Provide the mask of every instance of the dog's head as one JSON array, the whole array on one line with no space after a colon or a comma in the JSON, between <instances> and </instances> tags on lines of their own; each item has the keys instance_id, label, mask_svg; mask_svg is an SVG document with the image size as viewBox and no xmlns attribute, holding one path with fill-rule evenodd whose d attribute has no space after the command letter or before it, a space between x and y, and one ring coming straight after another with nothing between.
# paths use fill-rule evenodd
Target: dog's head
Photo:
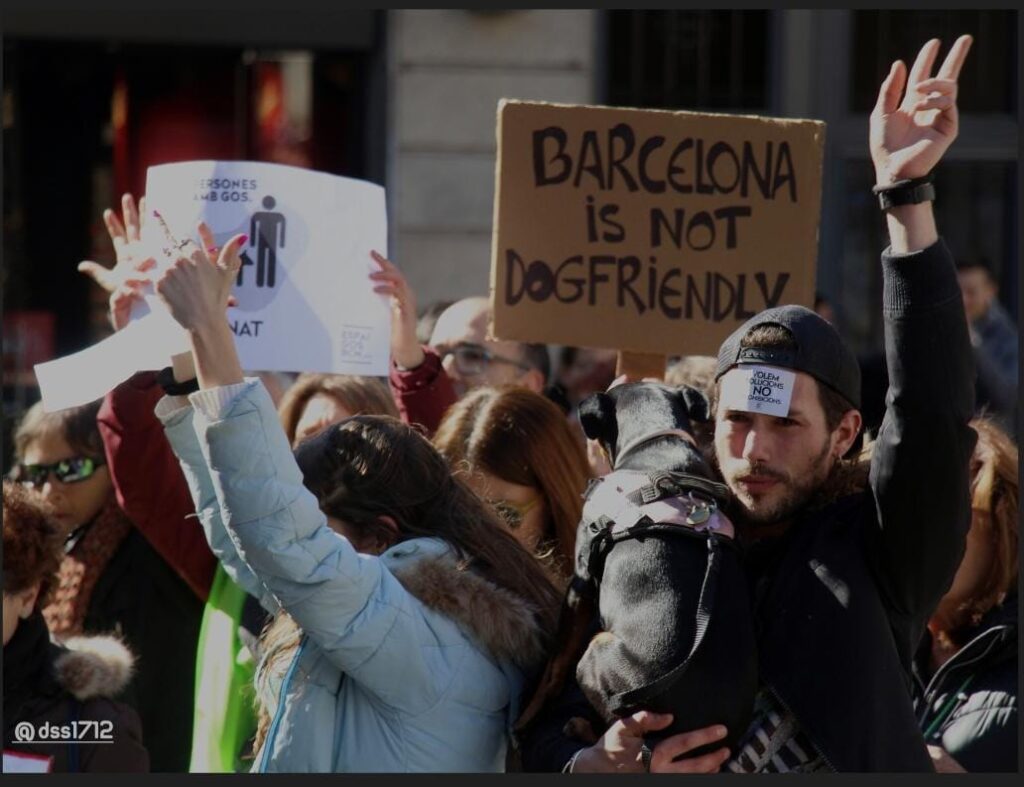
<instances>
[{"instance_id":1,"label":"dog's head","mask_svg":"<svg viewBox=\"0 0 1024 787\"><path fill-rule=\"evenodd\" d=\"M622 452L646 437L667 430L680 430L692 436L694 423L707 423L710 417L708 400L700 391L688 386L674 387L662 383L638 382L617 385L605 392L595 393L579 404L580 423L587 437L600 443L608 455L615 469L619 469ZM632 455L626 459L630 465L637 466ZM663 465L661 467L644 469L673 469ZM693 463L693 456L687 456L687 463Z\"/></svg>"}]
</instances>

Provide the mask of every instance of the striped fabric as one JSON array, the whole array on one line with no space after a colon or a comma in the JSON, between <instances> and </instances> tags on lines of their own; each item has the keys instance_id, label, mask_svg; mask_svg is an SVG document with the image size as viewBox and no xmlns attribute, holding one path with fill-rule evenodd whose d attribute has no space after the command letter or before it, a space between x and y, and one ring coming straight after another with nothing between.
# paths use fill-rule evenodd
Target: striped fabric
<instances>
[{"instance_id":1,"label":"striped fabric","mask_svg":"<svg viewBox=\"0 0 1024 787\"><path fill-rule=\"evenodd\" d=\"M757 696L753 721L736 754L724 765L726 770L737 773L827 772L829 768L801 728L793 715L782 707L768 691L762 690Z\"/></svg>"}]
</instances>

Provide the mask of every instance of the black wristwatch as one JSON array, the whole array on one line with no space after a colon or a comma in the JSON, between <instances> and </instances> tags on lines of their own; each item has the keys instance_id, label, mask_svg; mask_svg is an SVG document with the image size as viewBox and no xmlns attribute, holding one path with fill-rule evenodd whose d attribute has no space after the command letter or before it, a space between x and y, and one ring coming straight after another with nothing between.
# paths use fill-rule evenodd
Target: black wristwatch
<instances>
[{"instance_id":1,"label":"black wristwatch","mask_svg":"<svg viewBox=\"0 0 1024 787\"><path fill-rule=\"evenodd\" d=\"M184 396L200 390L197 378L193 378L179 383L174 378L172 367L165 367L157 373L157 382L166 394L172 396Z\"/></svg>"},{"instance_id":2,"label":"black wristwatch","mask_svg":"<svg viewBox=\"0 0 1024 787\"><path fill-rule=\"evenodd\" d=\"M924 177L900 180L885 186L874 186L872 190L879 198L880 208L884 211L893 207L930 201L934 201L936 194L933 182L932 172Z\"/></svg>"}]
</instances>

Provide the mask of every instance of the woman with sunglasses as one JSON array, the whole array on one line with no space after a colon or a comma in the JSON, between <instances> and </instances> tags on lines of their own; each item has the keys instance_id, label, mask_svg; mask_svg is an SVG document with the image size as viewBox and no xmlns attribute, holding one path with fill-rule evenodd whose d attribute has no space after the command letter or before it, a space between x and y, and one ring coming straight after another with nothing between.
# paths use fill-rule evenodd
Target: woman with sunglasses
<instances>
[{"instance_id":1,"label":"woman with sunglasses","mask_svg":"<svg viewBox=\"0 0 1024 787\"><path fill-rule=\"evenodd\" d=\"M509 730L516 713L524 675L540 666L557 610L559 595L539 567L467 488L452 478L443 459L419 432L393 418L360 415L322 430L292 450L264 387L243 374L225 313L240 261L238 235L218 251L215 263L204 250L213 246L211 232L200 224L201 247L193 243L172 259L155 283L156 292L189 335L200 389L186 398L164 398L156 408L170 442L186 470L198 514L215 553L232 576L276 616L263 638L256 683L261 718L254 771L263 772L339 772L503 771ZM161 220L170 248L181 248Z\"/></svg>"},{"instance_id":2,"label":"woman with sunglasses","mask_svg":"<svg viewBox=\"0 0 1024 787\"><path fill-rule=\"evenodd\" d=\"M161 556L121 508L114 491L97 422L99 401L89 405L46 413L39 402L28 411L15 432L15 479L39 492L50 508L64 546L58 576L42 617L58 641L84 634L114 634L123 638L137 658L137 667L121 698L138 711L153 771L186 771L191 737L194 657L203 605L179 574Z\"/></svg>"},{"instance_id":3,"label":"woman with sunglasses","mask_svg":"<svg viewBox=\"0 0 1024 787\"><path fill-rule=\"evenodd\" d=\"M40 772L149 772L149 758L142 741L140 720L133 709L115 699L125 687L133 670L134 657L123 644L110 637L78 637L60 644L53 642L40 608L56 585L57 571L63 556L63 534L40 497L25 487L5 480L3 484L3 729L4 771L8 770L9 762ZM75 721L86 722L81 739L72 741L55 740L44 731L51 725L63 727Z\"/></svg>"},{"instance_id":4,"label":"woman with sunglasses","mask_svg":"<svg viewBox=\"0 0 1024 787\"><path fill-rule=\"evenodd\" d=\"M561 410L544 396L517 386L476 388L451 407L440 424L433 442L457 475L494 508L500 519L525 548L537 556L562 586L568 580L573 566L575 537L590 472L585 451Z\"/></svg>"}]
</instances>

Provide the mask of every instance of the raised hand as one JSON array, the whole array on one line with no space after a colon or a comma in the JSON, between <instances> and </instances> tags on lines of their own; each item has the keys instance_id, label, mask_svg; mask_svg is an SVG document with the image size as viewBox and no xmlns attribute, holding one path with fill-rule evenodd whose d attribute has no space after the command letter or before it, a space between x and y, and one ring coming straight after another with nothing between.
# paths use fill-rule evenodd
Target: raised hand
<instances>
[{"instance_id":1,"label":"raised hand","mask_svg":"<svg viewBox=\"0 0 1024 787\"><path fill-rule=\"evenodd\" d=\"M78 270L91 278L101 287L109 293L113 293L129 280L141 278L137 274L149 270L155 266L155 260L145 253L141 241L142 218L140 214L146 199L141 197L138 210L131 194L127 193L122 196L122 220L112 208L104 211L103 218L115 252L116 262L112 268L108 268L96 262L88 260L79 263Z\"/></svg>"},{"instance_id":2,"label":"raised hand","mask_svg":"<svg viewBox=\"0 0 1024 787\"><path fill-rule=\"evenodd\" d=\"M417 314L415 295L401 271L392 263L374 250L370 255L382 269L369 275L376 284L373 291L391 296L392 318L392 326L391 355L395 362L404 369L412 369L423 363L424 353L416 336Z\"/></svg>"},{"instance_id":3,"label":"raised hand","mask_svg":"<svg viewBox=\"0 0 1024 787\"><path fill-rule=\"evenodd\" d=\"M163 251L170 264L155 283L156 293L166 305L174 319L186 330L199 331L225 323L225 313L230 301L231 290L241 264L240 249L247 239L247 235L235 235L219 251L216 260L211 259L207 251L216 248L212 232L205 223L200 223L198 229L202 247L190 238L180 241L173 235L161 216L154 211L154 217L161 229L164 239Z\"/></svg>"},{"instance_id":4,"label":"raised hand","mask_svg":"<svg viewBox=\"0 0 1024 787\"><path fill-rule=\"evenodd\" d=\"M124 279L110 295L108 303L110 321L115 331L119 331L128 324L133 305L144 298L143 287L150 282L148 278L137 277Z\"/></svg>"},{"instance_id":5,"label":"raised hand","mask_svg":"<svg viewBox=\"0 0 1024 787\"><path fill-rule=\"evenodd\" d=\"M132 195L125 193L122 198L122 221L114 210L108 209L104 211L103 218L115 252L116 262L111 269L93 261L81 261L77 269L88 276L109 294L109 317L115 330L120 330L127 324L133 305L143 297L142 289L150 280L148 273L155 267L155 259L145 254L141 242L142 221ZM140 207L145 204L141 198Z\"/></svg>"},{"instance_id":6,"label":"raised hand","mask_svg":"<svg viewBox=\"0 0 1024 787\"><path fill-rule=\"evenodd\" d=\"M934 78L930 77L940 45L938 38L928 41L919 52L908 76L902 59L894 62L880 89L876 105L870 117L870 147L878 185L886 185L899 180L924 177L936 166L958 133L957 80L972 42L972 36L963 35L956 40Z\"/></svg>"}]
</instances>

